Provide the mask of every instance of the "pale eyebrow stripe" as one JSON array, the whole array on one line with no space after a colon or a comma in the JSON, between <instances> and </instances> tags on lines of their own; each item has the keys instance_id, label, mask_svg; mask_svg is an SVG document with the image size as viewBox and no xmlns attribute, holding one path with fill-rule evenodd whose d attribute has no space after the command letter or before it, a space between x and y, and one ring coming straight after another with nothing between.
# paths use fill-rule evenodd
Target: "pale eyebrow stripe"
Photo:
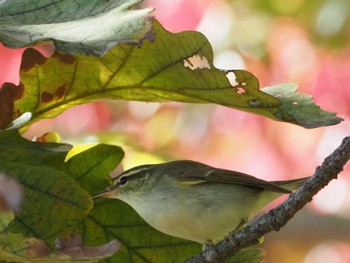
<instances>
[{"instance_id":1,"label":"pale eyebrow stripe","mask_svg":"<svg viewBox=\"0 0 350 263\"><path fill-rule=\"evenodd\" d=\"M127 171L124 172L120 174L121 175L117 177L124 176L130 176L134 174L138 173L144 170L149 170L150 166L145 167L133 168L131 170Z\"/></svg>"},{"instance_id":2,"label":"pale eyebrow stripe","mask_svg":"<svg viewBox=\"0 0 350 263\"><path fill-rule=\"evenodd\" d=\"M144 165L137 167L132 168L123 172L119 175L113 179L113 185L114 187L117 186L120 180L120 178L124 177L128 177L128 178L132 179L139 176L138 173L145 170L148 170L154 165L150 164L148 165Z\"/></svg>"}]
</instances>

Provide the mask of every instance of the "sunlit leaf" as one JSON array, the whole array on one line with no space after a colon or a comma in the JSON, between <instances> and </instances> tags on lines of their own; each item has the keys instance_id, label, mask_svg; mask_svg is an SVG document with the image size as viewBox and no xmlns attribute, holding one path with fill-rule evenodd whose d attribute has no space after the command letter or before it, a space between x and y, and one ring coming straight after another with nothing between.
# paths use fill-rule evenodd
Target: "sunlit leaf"
<instances>
[{"instance_id":1,"label":"sunlit leaf","mask_svg":"<svg viewBox=\"0 0 350 263\"><path fill-rule=\"evenodd\" d=\"M335 120L341 121L343 119L336 117L335 113L325 111L321 110L319 106L315 105L312 100L312 96L305 94L300 94L296 93L298 87L294 84L281 84L274 86L268 87L261 89L265 92L274 96L278 98L283 102L280 107L281 112L276 114L276 117L282 117L283 112L287 112L289 115L295 119L295 122L306 128L313 128L322 126L333 125Z\"/></svg>"},{"instance_id":2,"label":"sunlit leaf","mask_svg":"<svg viewBox=\"0 0 350 263\"><path fill-rule=\"evenodd\" d=\"M68 0L55 1L55 0L44 1L36 0L18 0L16 1L1 1L0 6L0 40L5 46L13 48L27 46L39 41L51 39L53 40L57 48L71 54L84 53L101 55L114 46L123 43L140 45L144 39L153 39L153 35L151 32L151 20L148 15L153 10L149 8L141 10L130 10L130 8L140 2L140 0L123 0L115 1L95 0L91 1L79 0L72 1Z\"/></svg>"},{"instance_id":3,"label":"sunlit leaf","mask_svg":"<svg viewBox=\"0 0 350 263\"><path fill-rule=\"evenodd\" d=\"M306 124L302 116L295 117L295 111L289 112L290 108L285 106L283 98L276 98L259 90L258 81L250 72L238 70L222 71L215 68L212 63L213 59L212 49L206 38L198 32L185 32L174 34L165 31L159 24L155 24L156 41L152 43L147 42L140 48L124 45L116 46L101 58L90 56L73 56L56 52L53 57L47 59L35 50L29 49L24 54L21 69L21 83L17 86L8 83L0 89L0 102L5 94L14 94L6 100L8 110L0 113L0 124L17 117L25 112L31 112L33 116L31 122L44 118L50 118L75 105L91 102L102 98L153 101L159 102L166 101L176 101L196 103L214 103L262 115L276 120L289 122L300 125ZM340 119L336 117L329 118L329 114L327 120L319 119L318 125L329 125L338 123ZM227 76L234 74L237 84L231 85ZM13 114L9 117L9 111Z\"/></svg>"},{"instance_id":4,"label":"sunlit leaf","mask_svg":"<svg viewBox=\"0 0 350 263\"><path fill-rule=\"evenodd\" d=\"M66 162L67 170L70 175L89 193L94 193L102 191L106 186L110 184L111 178L107 175L111 173L121 161L124 155L124 153L122 149L116 146L109 145L103 144L99 144L72 157ZM91 184L91 180L100 180L100 186L95 184Z\"/></svg>"}]
</instances>

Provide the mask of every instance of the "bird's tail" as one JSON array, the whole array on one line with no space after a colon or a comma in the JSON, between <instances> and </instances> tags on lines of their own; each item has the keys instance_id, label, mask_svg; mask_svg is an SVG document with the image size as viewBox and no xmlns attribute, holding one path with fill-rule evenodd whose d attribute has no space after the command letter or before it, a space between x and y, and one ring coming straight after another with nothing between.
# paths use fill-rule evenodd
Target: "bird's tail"
<instances>
[{"instance_id":1,"label":"bird's tail","mask_svg":"<svg viewBox=\"0 0 350 263\"><path fill-rule=\"evenodd\" d=\"M306 177L304 178L294 179L290 180L278 181L272 181L269 183L275 184L290 191L296 190L298 188L310 177Z\"/></svg>"}]
</instances>

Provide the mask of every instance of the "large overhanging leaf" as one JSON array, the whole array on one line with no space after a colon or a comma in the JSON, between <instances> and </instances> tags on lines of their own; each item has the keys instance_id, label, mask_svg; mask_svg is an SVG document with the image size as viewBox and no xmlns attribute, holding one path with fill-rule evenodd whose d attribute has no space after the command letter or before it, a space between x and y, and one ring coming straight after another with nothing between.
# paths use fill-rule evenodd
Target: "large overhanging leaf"
<instances>
[{"instance_id":1,"label":"large overhanging leaf","mask_svg":"<svg viewBox=\"0 0 350 263\"><path fill-rule=\"evenodd\" d=\"M13 48L27 46L39 41L51 39L53 40L57 48L71 54L83 53L101 55L114 46L118 44L124 43L140 45L142 40L146 38L150 39L154 38L151 32L151 20L148 14L153 10L149 8L141 10L128 10L142 0L112 0L108 1L104 0L59 0L61 1L53 0L46 1L38 0L6 0L0 2L0 40L5 46Z\"/></svg>"},{"instance_id":2,"label":"large overhanging leaf","mask_svg":"<svg viewBox=\"0 0 350 263\"><path fill-rule=\"evenodd\" d=\"M260 91L258 81L250 72L239 70L222 71L215 68L213 64L213 55L211 46L205 37L197 32L184 32L173 34L166 31L157 23L154 24L156 39L153 43L145 41L141 48L128 45L121 45L113 48L102 57L84 56L73 56L57 52L52 57L47 59L33 49L29 49L24 53L20 76L21 82L18 86L7 82L0 90L0 120L1 128L6 128L12 120L17 118L25 112L31 112L33 116L32 122L44 118L50 118L75 105L86 103L103 98L149 101L157 102L168 101L175 101L195 103L213 103L262 115L280 121L289 122L309 128L337 124L342 120L333 113L323 111L310 102L304 100L310 96L300 94L296 96L279 96L284 90L269 92L275 96ZM237 84L231 85L227 77L234 74ZM303 107L302 114L297 110ZM314 120L315 113L318 120Z\"/></svg>"}]
</instances>

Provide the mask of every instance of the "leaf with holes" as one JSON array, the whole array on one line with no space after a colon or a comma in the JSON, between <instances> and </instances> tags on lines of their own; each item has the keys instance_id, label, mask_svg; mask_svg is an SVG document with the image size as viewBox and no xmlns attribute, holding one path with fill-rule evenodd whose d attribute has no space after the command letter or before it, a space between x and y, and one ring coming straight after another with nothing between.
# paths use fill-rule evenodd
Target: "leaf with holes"
<instances>
[{"instance_id":1,"label":"leaf with holes","mask_svg":"<svg viewBox=\"0 0 350 263\"><path fill-rule=\"evenodd\" d=\"M140 10L130 10L130 8L140 2L140 0L126 0L114 1L96 0L92 1L78 0L73 1L69 0L54 1L26 0L18 1L1 1L0 6L0 40L5 46L13 48L27 46L39 41L46 40L53 40L56 47L57 48L71 54L80 54L82 53L100 55L107 51L115 45L124 43L138 45L145 39L153 39L151 20L149 14L152 10L151 8Z\"/></svg>"},{"instance_id":2,"label":"leaf with holes","mask_svg":"<svg viewBox=\"0 0 350 263\"><path fill-rule=\"evenodd\" d=\"M101 58L90 56L73 56L57 52L50 58L46 58L31 48L24 53L21 69L21 82L18 86L8 83L0 89L0 101L5 100L4 112L0 112L0 128L6 128L10 121L17 118L27 111L32 113L32 122L45 118L50 118L75 105L89 102L104 98L113 99L139 100L152 102L175 101L194 103L213 103L265 116L275 120L293 123L310 128L338 123L342 120L333 114L323 114L321 119L310 125L308 120L304 121L303 117L289 107L284 106L290 103L282 97L275 97L259 90L258 80L249 72L240 70L220 71L213 66L213 55L211 46L205 37L197 32L183 32L176 34L169 33L156 23L154 27L157 38L153 43L147 42L140 48L124 45L116 46ZM235 83L230 83L231 74L235 79Z\"/></svg>"},{"instance_id":3,"label":"leaf with holes","mask_svg":"<svg viewBox=\"0 0 350 263\"><path fill-rule=\"evenodd\" d=\"M298 88L296 84L291 83L287 83L263 88L262 90L268 94L272 95L284 102L280 107L281 110L280 115L275 115L278 117L282 117L282 113L286 112L295 119L295 122L306 128L311 128L330 125L334 124L334 120L338 119L340 121L343 119L336 117L336 114L334 113L321 110L319 106L315 105L312 101L312 96L305 94L300 94L296 93Z\"/></svg>"}]
</instances>

